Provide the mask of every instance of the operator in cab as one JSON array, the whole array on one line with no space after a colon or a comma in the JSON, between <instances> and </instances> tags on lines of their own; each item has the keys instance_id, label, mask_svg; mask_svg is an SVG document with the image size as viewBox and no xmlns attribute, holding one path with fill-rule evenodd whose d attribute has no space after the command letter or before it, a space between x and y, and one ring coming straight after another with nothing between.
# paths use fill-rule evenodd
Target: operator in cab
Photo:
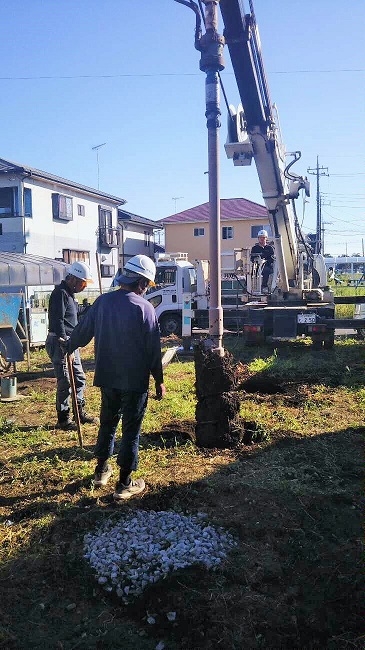
<instances>
[{"instance_id":1,"label":"operator in cab","mask_svg":"<svg viewBox=\"0 0 365 650\"><path fill-rule=\"evenodd\" d=\"M260 230L258 233L258 242L251 248L251 262L257 261L257 259L261 257L265 262L262 269L262 282L261 289L263 293L268 293L268 282L269 276L273 273L274 255L275 255L273 246L267 243L268 241L268 234L266 230Z\"/></svg>"}]
</instances>

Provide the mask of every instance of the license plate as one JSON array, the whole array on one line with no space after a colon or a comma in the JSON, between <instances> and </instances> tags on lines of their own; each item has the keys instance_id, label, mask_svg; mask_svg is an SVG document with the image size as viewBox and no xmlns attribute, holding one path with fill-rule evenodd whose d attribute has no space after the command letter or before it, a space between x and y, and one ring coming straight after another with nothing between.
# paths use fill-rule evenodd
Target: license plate
<instances>
[{"instance_id":1,"label":"license plate","mask_svg":"<svg viewBox=\"0 0 365 650\"><path fill-rule=\"evenodd\" d=\"M302 313L304 314L298 314L297 319L298 324L314 324L316 321L316 314L312 313L306 313L308 314Z\"/></svg>"}]
</instances>

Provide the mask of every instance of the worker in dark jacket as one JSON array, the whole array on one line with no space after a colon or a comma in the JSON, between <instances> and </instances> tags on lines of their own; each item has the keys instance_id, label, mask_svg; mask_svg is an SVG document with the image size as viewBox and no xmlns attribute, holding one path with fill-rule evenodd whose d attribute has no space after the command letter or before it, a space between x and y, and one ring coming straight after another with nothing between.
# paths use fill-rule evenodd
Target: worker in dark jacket
<instances>
[{"instance_id":1,"label":"worker in dark jacket","mask_svg":"<svg viewBox=\"0 0 365 650\"><path fill-rule=\"evenodd\" d=\"M262 270L262 282L261 289L265 294L268 290L268 282L269 276L273 273L274 255L274 249L271 245L267 243L268 239L268 234L266 230L260 230L258 233L258 243L253 246L251 250L251 261L253 262L260 258L265 261Z\"/></svg>"},{"instance_id":2,"label":"worker in dark jacket","mask_svg":"<svg viewBox=\"0 0 365 650\"><path fill-rule=\"evenodd\" d=\"M121 417L122 419L122 437L117 462L120 469L119 478L114 494L115 501L121 501L143 491L145 484L141 478L135 480L131 479L131 473L137 469L140 431L147 404L150 375L154 378L157 399L162 399L165 394L162 366L159 328L154 308L143 296L149 286L154 284L156 268L151 259L143 255L135 255L126 264L123 272L117 279L121 288L98 297L82 320L72 332L68 345L69 352L85 345L94 337L95 351L95 368L94 385L101 388L101 403L100 426L95 451L97 462L94 479L94 486L106 485L112 473L108 460L113 454L116 430Z\"/></svg>"},{"instance_id":3,"label":"worker in dark jacket","mask_svg":"<svg viewBox=\"0 0 365 650\"><path fill-rule=\"evenodd\" d=\"M66 358L63 345L70 336L77 323L77 305L74 298L75 293L83 291L89 282L92 281L89 266L83 262L74 262L69 269L69 273L66 277L51 293L49 304L49 332L45 344L46 350L53 364L57 382L56 399L57 421L56 428L64 430L75 430L76 426L70 416L70 400L71 390ZM83 424L88 423L97 423L96 419L88 415L85 410L84 392L85 388L85 375L81 363L79 351L76 350L72 361L80 420Z\"/></svg>"}]
</instances>

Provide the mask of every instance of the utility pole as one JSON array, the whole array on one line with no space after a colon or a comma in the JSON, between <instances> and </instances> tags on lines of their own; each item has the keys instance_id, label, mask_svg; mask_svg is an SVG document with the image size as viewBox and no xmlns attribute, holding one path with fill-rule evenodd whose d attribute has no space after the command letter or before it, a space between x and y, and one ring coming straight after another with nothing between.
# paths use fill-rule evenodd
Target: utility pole
<instances>
[{"instance_id":1,"label":"utility pole","mask_svg":"<svg viewBox=\"0 0 365 650\"><path fill-rule=\"evenodd\" d=\"M97 165L97 189L99 189L100 179L99 159L99 149L107 144L105 143L103 143L96 146L92 147L92 151L96 151Z\"/></svg>"},{"instance_id":2,"label":"utility pole","mask_svg":"<svg viewBox=\"0 0 365 650\"><path fill-rule=\"evenodd\" d=\"M321 208L321 204L320 189L319 180L320 176L329 176L327 167L319 167L319 158L317 154L317 163L316 168L308 168L307 173L317 176L317 191L316 195L317 205L317 213L316 232L315 253L320 253L322 248L322 227Z\"/></svg>"}]
</instances>

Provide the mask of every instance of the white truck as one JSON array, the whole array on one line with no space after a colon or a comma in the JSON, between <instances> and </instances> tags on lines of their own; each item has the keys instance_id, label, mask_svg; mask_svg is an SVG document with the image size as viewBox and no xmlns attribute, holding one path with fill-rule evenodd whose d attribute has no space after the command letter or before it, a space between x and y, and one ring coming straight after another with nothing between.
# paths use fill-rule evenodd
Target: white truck
<instances>
[{"instance_id":1,"label":"white truck","mask_svg":"<svg viewBox=\"0 0 365 650\"><path fill-rule=\"evenodd\" d=\"M231 105L228 117L228 138L225 146L227 155L236 166L245 166L255 162L274 242L275 258L267 295L261 291L261 269L263 261L251 262L249 250L242 254L240 271L235 264L223 279L222 301L224 324L227 328L243 328L248 341L260 343L268 337L289 339L308 334L316 348L333 347L335 327L353 327L350 320L342 321L335 319L335 302L360 303L359 297L336 298L327 283L327 276L323 255L315 253L301 230L295 208L295 201L302 189L309 196L309 184L307 179L291 172L292 165L301 157L300 152L286 152L281 135L276 107L272 104L263 62L259 34L251 0L249 14L243 15L241 0L220 0L219 4L225 28L224 33L229 52L241 102L237 110ZM188 334L189 326L207 327L208 322L209 286L207 269L208 262L189 262L186 255L176 254L157 262L157 286L145 296L155 307L163 334ZM357 320L357 328L365 326Z\"/></svg>"},{"instance_id":2,"label":"white truck","mask_svg":"<svg viewBox=\"0 0 365 650\"><path fill-rule=\"evenodd\" d=\"M155 307L162 334L166 336L173 334L190 336L192 327L207 329L209 318L209 262L205 260L195 260L189 261L187 253L172 253L160 254L156 260L156 286L149 289L146 295L147 300ZM229 329L242 329L247 312L242 302L242 296L247 296L246 287L246 279L249 266L249 251L245 249L236 249L231 252L222 253L222 299L224 326Z\"/></svg>"},{"instance_id":3,"label":"white truck","mask_svg":"<svg viewBox=\"0 0 365 650\"><path fill-rule=\"evenodd\" d=\"M306 178L292 173L292 165L300 159L300 152L287 152L282 142L277 110L271 100L261 50L260 40L252 0L249 0L250 13L244 15L241 10L242 4L240 0L220 0L219 6L223 18L225 39L229 52L241 102L237 110L231 106L228 117L228 138L225 146L227 155L236 166L247 166L254 159L274 241L275 259L268 295L263 298L260 286L261 272L249 275L255 282L247 305L248 317L244 327L248 339L259 342L267 337L280 338L294 338L302 333L311 336L314 347L332 347L335 327L345 327L341 321L335 320L335 302L359 302L355 296L343 300L335 298L327 283L326 269L322 255L315 253L301 230L295 208L295 201L302 189L309 197L309 184Z\"/></svg>"}]
</instances>

